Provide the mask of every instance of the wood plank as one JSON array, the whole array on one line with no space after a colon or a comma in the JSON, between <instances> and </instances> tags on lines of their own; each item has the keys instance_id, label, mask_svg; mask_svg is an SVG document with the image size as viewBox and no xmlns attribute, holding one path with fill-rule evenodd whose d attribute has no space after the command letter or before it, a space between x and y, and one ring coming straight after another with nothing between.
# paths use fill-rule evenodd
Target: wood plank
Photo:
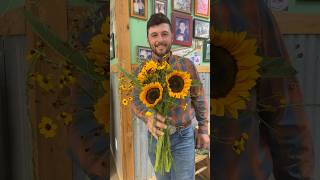
<instances>
[{"instance_id":1,"label":"wood plank","mask_svg":"<svg viewBox=\"0 0 320 180\"><path fill-rule=\"evenodd\" d=\"M320 34L320 15L319 13L315 14L298 13L280 12L273 12L273 14L277 22L279 27L282 34Z\"/></svg>"},{"instance_id":2,"label":"wood plank","mask_svg":"<svg viewBox=\"0 0 320 180\"><path fill-rule=\"evenodd\" d=\"M124 11L124 9L129 9L129 1L115 1L114 15L115 19L115 42L116 40L115 54L119 62L120 66L124 68L127 72L131 73L131 64L130 47L130 43L129 20L129 11ZM119 174L120 178L125 180L134 178L134 152L133 127L131 110L126 106L121 106L120 113L120 127L121 141L119 144L121 145L122 167L122 174ZM120 95L120 101L124 96Z\"/></svg>"},{"instance_id":3,"label":"wood plank","mask_svg":"<svg viewBox=\"0 0 320 180\"><path fill-rule=\"evenodd\" d=\"M43 96L40 89L37 89L29 94L30 117L33 130L33 150L34 174L36 180L72 179L72 161L66 152L68 145L67 143L68 135L62 121L55 121L58 126L57 132L55 137L51 139L46 139L39 133L38 126L42 116L48 116L52 118L56 118L56 110L52 110L50 106L43 106L43 104L34 102L36 98L40 102L48 102L52 101L54 97L49 96L47 97ZM45 23L63 40L67 40L67 5L65 0L61 0L41 1L37 4L32 3L33 0L26 0L26 9L30 10L33 14L41 19L41 21ZM31 29L30 25L28 23L26 28L27 42L28 49L34 48L39 39ZM41 64L36 67L36 71L57 74L55 70L50 70L46 64ZM58 61L62 59L49 48L45 49L47 56L51 58L52 61ZM60 13L56 13L58 9Z\"/></svg>"},{"instance_id":4,"label":"wood plank","mask_svg":"<svg viewBox=\"0 0 320 180\"><path fill-rule=\"evenodd\" d=\"M23 16L19 14L24 8L25 7L21 7L14 10L10 11L6 13L2 16L0 16L0 34L1 36L18 35L25 35L26 33L26 24L25 20Z\"/></svg>"}]
</instances>

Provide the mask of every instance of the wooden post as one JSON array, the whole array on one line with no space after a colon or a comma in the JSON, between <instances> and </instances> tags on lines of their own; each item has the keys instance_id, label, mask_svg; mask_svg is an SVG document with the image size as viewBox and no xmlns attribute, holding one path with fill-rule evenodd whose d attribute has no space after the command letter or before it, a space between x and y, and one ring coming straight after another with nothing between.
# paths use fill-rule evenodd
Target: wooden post
<instances>
[{"instance_id":1,"label":"wooden post","mask_svg":"<svg viewBox=\"0 0 320 180\"><path fill-rule=\"evenodd\" d=\"M52 118L56 118L56 112L53 112L49 106L42 106L35 101L42 102L50 102L51 98L49 93L46 97L42 95L40 89L36 89L30 93L29 91L28 104L29 116L33 130L32 134L33 144L33 154L34 176L36 180L43 180L72 179L72 160L68 155L66 150L67 144L67 133L63 126L63 122L56 122L58 126L57 132L55 138L47 139L39 133L38 125L42 116L48 116ZM65 0L60 0L40 1L35 5L33 0L26 0L26 8L30 11L43 22L47 24L63 41L67 40L67 5ZM37 41L39 41L39 37L33 32L29 24L27 24L26 32L27 34L27 45L28 49L34 48ZM46 65L42 64L36 67L37 71L53 73ZM48 57L52 58L52 60L57 60L57 54L54 54L54 51L49 48L46 50Z\"/></svg>"},{"instance_id":2,"label":"wooden post","mask_svg":"<svg viewBox=\"0 0 320 180\"><path fill-rule=\"evenodd\" d=\"M115 30L116 48L115 46L116 57L119 63L127 72L131 72L131 67L130 44L129 21L129 1L115 1ZM121 144L120 142L122 152L120 152L122 157L122 174L119 174L120 178L124 180L129 180L134 178L134 154L133 137L132 114L129 106L121 106L120 111L120 132ZM120 96L120 100L124 97Z\"/></svg>"}]
</instances>

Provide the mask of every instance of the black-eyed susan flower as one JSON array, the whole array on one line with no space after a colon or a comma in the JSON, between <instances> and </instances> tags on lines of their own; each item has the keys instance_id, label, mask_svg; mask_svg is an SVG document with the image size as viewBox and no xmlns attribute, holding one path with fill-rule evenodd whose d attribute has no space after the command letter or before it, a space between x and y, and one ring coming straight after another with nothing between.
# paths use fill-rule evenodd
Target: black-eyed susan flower
<instances>
[{"instance_id":1,"label":"black-eyed susan flower","mask_svg":"<svg viewBox=\"0 0 320 180\"><path fill-rule=\"evenodd\" d=\"M127 106L129 102L128 99L124 98L122 101L122 103L123 105Z\"/></svg>"},{"instance_id":2,"label":"black-eyed susan flower","mask_svg":"<svg viewBox=\"0 0 320 180\"><path fill-rule=\"evenodd\" d=\"M133 97L129 96L131 97L128 97L128 100L131 101L133 100Z\"/></svg>"},{"instance_id":3,"label":"black-eyed susan flower","mask_svg":"<svg viewBox=\"0 0 320 180\"><path fill-rule=\"evenodd\" d=\"M72 72L69 70L67 70L65 69L59 79L59 87L62 88L65 86L67 86L69 84L73 84L75 82L75 78L73 76Z\"/></svg>"},{"instance_id":4,"label":"black-eyed susan flower","mask_svg":"<svg viewBox=\"0 0 320 180\"><path fill-rule=\"evenodd\" d=\"M158 104L158 103L162 98L163 89L160 83L158 82L153 82L148 84L143 87L141 92L139 96L140 101L144 103L143 104L147 105L146 106L146 107L151 108Z\"/></svg>"},{"instance_id":5,"label":"black-eyed susan flower","mask_svg":"<svg viewBox=\"0 0 320 180\"><path fill-rule=\"evenodd\" d=\"M44 76L40 74L37 74L36 79L37 84L43 89L48 92L52 90L53 90L54 86L52 82L51 81L51 77L50 75Z\"/></svg>"},{"instance_id":6,"label":"black-eyed susan flower","mask_svg":"<svg viewBox=\"0 0 320 180\"><path fill-rule=\"evenodd\" d=\"M51 138L55 136L56 134L57 125L53 122L53 120L47 117L42 117L41 121L38 126L39 129L41 134L45 136L43 137L50 138Z\"/></svg>"},{"instance_id":7,"label":"black-eyed susan flower","mask_svg":"<svg viewBox=\"0 0 320 180\"><path fill-rule=\"evenodd\" d=\"M59 114L59 118L63 120L65 125L69 125L72 121L73 119L71 114L70 113L62 112Z\"/></svg>"},{"instance_id":8,"label":"black-eyed susan flower","mask_svg":"<svg viewBox=\"0 0 320 180\"><path fill-rule=\"evenodd\" d=\"M250 97L249 90L256 85L256 80L261 76L258 72L260 61L261 63L262 58L256 55L257 48L255 39L245 39L247 35L245 32L238 33L230 32L218 32L214 31L213 46L214 53L213 56L213 70L214 74L213 83L214 84L212 97L214 98L211 101L213 109L212 113L217 116L225 116L226 112L230 114L232 118L238 119L238 111L246 108L246 102Z\"/></svg>"},{"instance_id":9,"label":"black-eyed susan flower","mask_svg":"<svg viewBox=\"0 0 320 180\"><path fill-rule=\"evenodd\" d=\"M180 99L182 99L186 96L187 96L191 85L192 79L191 81L190 75L189 73L175 70L166 76L166 80L168 89L169 96L172 97Z\"/></svg>"}]
</instances>

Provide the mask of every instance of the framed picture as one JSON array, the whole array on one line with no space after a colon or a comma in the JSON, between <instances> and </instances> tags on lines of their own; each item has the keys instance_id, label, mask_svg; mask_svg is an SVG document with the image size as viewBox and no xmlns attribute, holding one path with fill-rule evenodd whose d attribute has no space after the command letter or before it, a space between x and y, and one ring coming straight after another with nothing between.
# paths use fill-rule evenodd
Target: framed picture
<instances>
[{"instance_id":1,"label":"framed picture","mask_svg":"<svg viewBox=\"0 0 320 180\"><path fill-rule=\"evenodd\" d=\"M171 17L173 27L173 31L174 35L173 44L175 44L185 46L191 46L192 44L192 34L191 36L193 25L192 17L191 15L187 15L182 13L172 12L172 19Z\"/></svg>"},{"instance_id":2,"label":"framed picture","mask_svg":"<svg viewBox=\"0 0 320 180\"><path fill-rule=\"evenodd\" d=\"M199 17L209 18L210 14L210 0L195 0L195 5L194 12L195 16L201 16Z\"/></svg>"},{"instance_id":3,"label":"framed picture","mask_svg":"<svg viewBox=\"0 0 320 180\"><path fill-rule=\"evenodd\" d=\"M137 46L137 55L138 61L145 61L149 59L151 59L152 55L152 52L151 48L146 47L142 46Z\"/></svg>"},{"instance_id":4,"label":"framed picture","mask_svg":"<svg viewBox=\"0 0 320 180\"><path fill-rule=\"evenodd\" d=\"M268 7L271 8L272 11L288 11L289 4L288 0L269 0L268 3Z\"/></svg>"},{"instance_id":5,"label":"framed picture","mask_svg":"<svg viewBox=\"0 0 320 180\"><path fill-rule=\"evenodd\" d=\"M210 22L197 19L194 19L194 37L197 38L204 39L208 39L210 35Z\"/></svg>"},{"instance_id":6,"label":"framed picture","mask_svg":"<svg viewBox=\"0 0 320 180\"><path fill-rule=\"evenodd\" d=\"M137 18L146 20L148 16L148 0L130 0L131 7L130 16L135 17Z\"/></svg>"},{"instance_id":7,"label":"framed picture","mask_svg":"<svg viewBox=\"0 0 320 180\"><path fill-rule=\"evenodd\" d=\"M203 49L203 62L210 62L210 40L205 40L203 44L204 44Z\"/></svg>"},{"instance_id":8,"label":"framed picture","mask_svg":"<svg viewBox=\"0 0 320 180\"><path fill-rule=\"evenodd\" d=\"M110 60L114 58L115 58L115 54L114 43L114 33L112 33L110 39Z\"/></svg>"},{"instance_id":9,"label":"framed picture","mask_svg":"<svg viewBox=\"0 0 320 180\"><path fill-rule=\"evenodd\" d=\"M172 0L172 10L175 11L179 11L185 13L191 14L192 8L192 0Z\"/></svg>"},{"instance_id":10,"label":"framed picture","mask_svg":"<svg viewBox=\"0 0 320 180\"><path fill-rule=\"evenodd\" d=\"M160 13L162 13L167 16L167 0L153 0L153 14Z\"/></svg>"}]
</instances>

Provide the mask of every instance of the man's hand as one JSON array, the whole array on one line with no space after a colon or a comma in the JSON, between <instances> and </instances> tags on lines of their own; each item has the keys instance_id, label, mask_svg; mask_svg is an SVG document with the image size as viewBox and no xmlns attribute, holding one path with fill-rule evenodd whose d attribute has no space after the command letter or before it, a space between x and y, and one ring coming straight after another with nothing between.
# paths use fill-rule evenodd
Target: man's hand
<instances>
[{"instance_id":1,"label":"man's hand","mask_svg":"<svg viewBox=\"0 0 320 180\"><path fill-rule=\"evenodd\" d=\"M198 133L197 136L197 148L199 149L201 148L208 149L208 147L210 140L209 136L206 134L202 134Z\"/></svg>"},{"instance_id":2,"label":"man's hand","mask_svg":"<svg viewBox=\"0 0 320 180\"><path fill-rule=\"evenodd\" d=\"M165 119L164 117L159 114L155 114L157 115L149 117L147 119L147 126L149 131L155 138L156 139L158 140L158 137L163 135L164 134L162 130L167 128L167 125L164 123Z\"/></svg>"}]
</instances>

